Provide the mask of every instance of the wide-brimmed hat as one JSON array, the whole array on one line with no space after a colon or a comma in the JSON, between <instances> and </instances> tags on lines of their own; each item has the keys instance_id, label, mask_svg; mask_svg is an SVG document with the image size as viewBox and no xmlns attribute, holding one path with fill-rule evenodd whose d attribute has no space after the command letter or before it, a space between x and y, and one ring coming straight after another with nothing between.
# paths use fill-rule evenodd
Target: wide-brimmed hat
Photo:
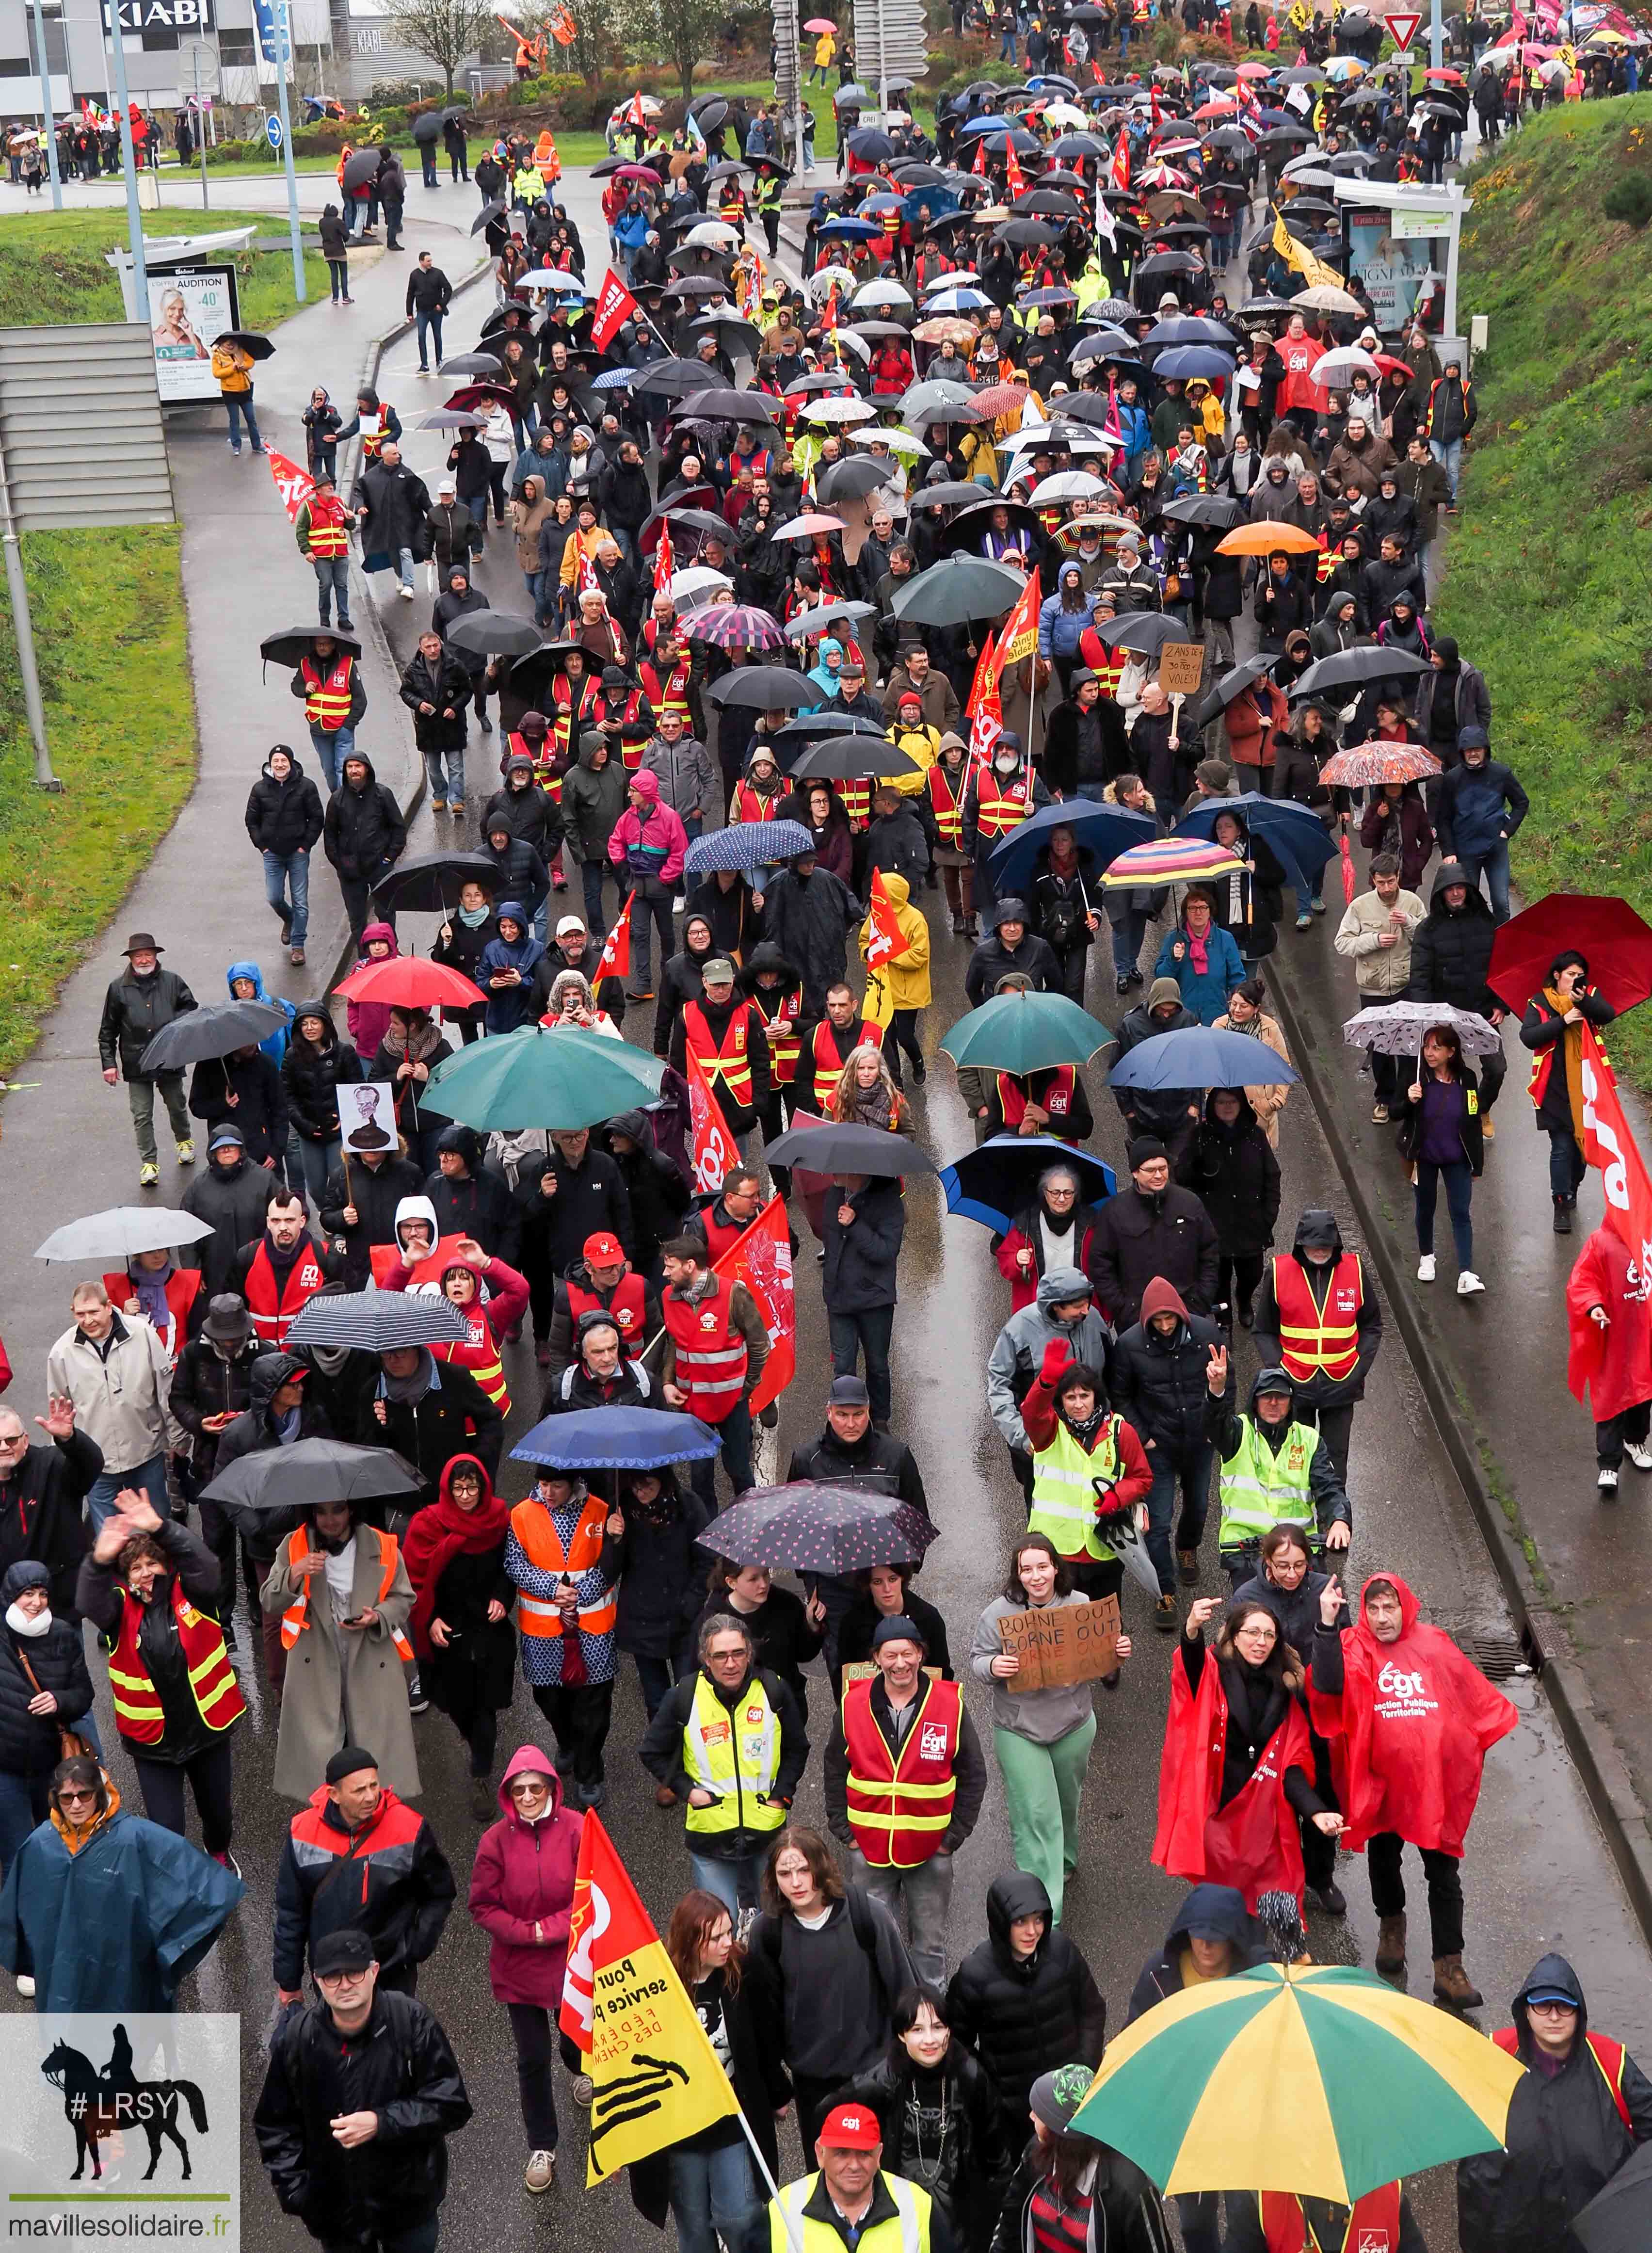
<instances>
[{"instance_id":1,"label":"wide-brimmed hat","mask_svg":"<svg viewBox=\"0 0 1652 2253\"><path fill-rule=\"evenodd\" d=\"M162 945L149 931L138 931L130 934L122 952L128 959L136 952L144 951L157 953L164 951Z\"/></svg>"}]
</instances>

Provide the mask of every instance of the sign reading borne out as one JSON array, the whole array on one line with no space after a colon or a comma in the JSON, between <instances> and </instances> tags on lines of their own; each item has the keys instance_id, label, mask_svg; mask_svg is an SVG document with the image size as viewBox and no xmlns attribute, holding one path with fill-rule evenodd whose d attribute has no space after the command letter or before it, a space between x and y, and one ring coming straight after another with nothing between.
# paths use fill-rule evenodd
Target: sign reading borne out
<instances>
[{"instance_id":1,"label":"sign reading borne out","mask_svg":"<svg viewBox=\"0 0 1652 2253\"><path fill-rule=\"evenodd\" d=\"M1121 1626L1118 1598L1111 1596L1075 1605L1048 1605L1006 1615L998 1622L1006 1652L1020 1657L1021 1671L1005 1684L1010 1694L1092 1680L1112 1672L1117 1664L1116 1645Z\"/></svg>"}]
</instances>

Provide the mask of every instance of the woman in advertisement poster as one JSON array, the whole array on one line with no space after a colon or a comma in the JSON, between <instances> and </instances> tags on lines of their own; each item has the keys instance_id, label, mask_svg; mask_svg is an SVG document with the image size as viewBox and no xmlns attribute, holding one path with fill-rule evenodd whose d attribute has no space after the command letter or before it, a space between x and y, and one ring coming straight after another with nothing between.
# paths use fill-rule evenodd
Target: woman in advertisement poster
<instances>
[{"instance_id":1,"label":"woman in advertisement poster","mask_svg":"<svg viewBox=\"0 0 1652 2253\"><path fill-rule=\"evenodd\" d=\"M166 289L159 303L159 317L151 331L157 361L170 363L210 360L209 348L195 332L182 290L175 286Z\"/></svg>"}]
</instances>

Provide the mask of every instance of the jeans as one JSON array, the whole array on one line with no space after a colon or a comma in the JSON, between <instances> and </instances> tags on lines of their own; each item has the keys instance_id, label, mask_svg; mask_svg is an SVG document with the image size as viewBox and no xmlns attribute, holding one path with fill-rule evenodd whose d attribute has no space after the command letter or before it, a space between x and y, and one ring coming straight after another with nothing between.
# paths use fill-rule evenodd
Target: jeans
<instances>
[{"instance_id":1,"label":"jeans","mask_svg":"<svg viewBox=\"0 0 1652 2253\"><path fill-rule=\"evenodd\" d=\"M175 1140L180 1142L192 1139L193 1126L187 1111L183 1091L182 1071L161 1072L153 1078L135 1077L126 1082L129 1107L140 1161L144 1163L157 1162L157 1150L153 1127L153 1106L156 1090L159 1089Z\"/></svg>"},{"instance_id":2,"label":"jeans","mask_svg":"<svg viewBox=\"0 0 1652 2253\"><path fill-rule=\"evenodd\" d=\"M1113 961L1116 979L1139 975L1140 959L1147 928L1148 917L1145 910L1130 909L1124 911L1122 919L1111 922Z\"/></svg>"},{"instance_id":3,"label":"jeans","mask_svg":"<svg viewBox=\"0 0 1652 2253\"><path fill-rule=\"evenodd\" d=\"M1549 1165L1551 1196L1573 1202L1586 1173L1586 1164L1570 1126L1558 1130L1549 1128L1550 1149Z\"/></svg>"},{"instance_id":4,"label":"jeans","mask_svg":"<svg viewBox=\"0 0 1652 2253\"><path fill-rule=\"evenodd\" d=\"M659 931L661 972L675 949L671 894L659 886L647 887L639 882L631 926L632 964L630 989L638 995L649 992L651 985L651 931ZM624 871L618 871L618 881L623 886L629 881Z\"/></svg>"},{"instance_id":5,"label":"jeans","mask_svg":"<svg viewBox=\"0 0 1652 2253\"><path fill-rule=\"evenodd\" d=\"M1471 1207L1473 1175L1466 1160L1439 1166L1428 1159L1418 1158L1414 1197L1418 1252L1432 1254L1439 1181L1443 1175L1459 1272L1473 1269Z\"/></svg>"},{"instance_id":6,"label":"jeans","mask_svg":"<svg viewBox=\"0 0 1652 2253\"><path fill-rule=\"evenodd\" d=\"M743 1399L720 1422L710 1426L720 1434L721 1459L736 1497L751 1489L753 1482L751 1458L751 1418ZM692 1489L702 1499L714 1515L717 1510L714 1474L716 1458L711 1457L693 1462L690 1472Z\"/></svg>"},{"instance_id":7,"label":"jeans","mask_svg":"<svg viewBox=\"0 0 1652 2253\"><path fill-rule=\"evenodd\" d=\"M248 441L254 451L261 452L263 449L254 413L252 392L249 388L245 394L222 393L228 419L229 444L235 452L240 452L240 422L244 420Z\"/></svg>"},{"instance_id":8,"label":"jeans","mask_svg":"<svg viewBox=\"0 0 1652 2253\"><path fill-rule=\"evenodd\" d=\"M288 1179L296 1185L301 1181L318 1212L328 1174L340 1161L343 1145L339 1137L320 1141L295 1133L289 1139Z\"/></svg>"},{"instance_id":9,"label":"jeans","mask_svg":"<svg viewBox=\"0 0 1652 2253\"><path fill-rule=\"evenodd\" d=\"M679 2253L716 2253L719 2237L728 2253L758 2253L769 2233L759 2229L763 2210L743 2132L710 2150L673 2148L667 2153L670 2205L676 2222Z\"/></svg>"},{"instance_id":10,"label":"jeans","mask_svg":"<svg viewBox=\"0 0 1652 2253\"><path fill-rule=\"evenodd\" d=\"M761 1878L769 1851L766 1845L754 1854L737 1859L721 1859L695 1853L691 1845L689 1858L692 1885L708 1891L724 1902L736 1922L743 1908L755 1906L759 1902Z\"/></svg>"},{"instance_id":11,"label":"jeans","mask_svg":"<svg viewBox=\"0 0 1652 2253\"><path fill-rule=\"evenodd\" d=\"M1595 1429L1598 1468L1620 1468L1626 1443L1644 1446L1652 1429L1652 1400L1628 1407L1614 1417L1597 1423ZM0 1847L3 1847L3 1838L0 1835Z\"/></svg>"},{"instance_id":12,"label":"jeans","mask_svg":"<svg viewBox=\"0 0 1652 2253\"><path fill-rule=\"evenodd\" d=\"M464 751L463 746L445 750L427 750L422 754L428 783L433 800L463 803L465 789Z\"/></svg>"},{"instance_id":13,"label":"jeans","mask_svg":"<svg viewBox=\"0 0 1652 2253\"><path fill-rule=\"evenodd\" d=\"M49 1771L33 1778L0 1770L0 1875L6 1872L31 1831L48 1817Z\"/></svg>"},{"instance_id":14,"label":"jeans","mask_svg":"<svg viewBox=\"0 0 1652 2253\"><path fill-rule=\"evenodd\" d=\"M266 849L262 854L267 900L277 915L288 913L287 890L290 887L289 944L293 948L303 948L308 931L309 851L301 848L286 856Z\"/></svg>"},{"instance_id":15,"label":"jeans","mask_svg":"<svg viewBox=\"0 0 1652 2253\"><path fill-rule=\"evenodd\" d=\"M1181 1495L1181 1514L1175 1538L1176 1548L1197 1551L1206 1525L1213 1448L1205 1441L1179 1455L1160 1442L1153 1447L1149 1459L1154 1468L1154 1481L1147 1497L1148 1524L1145 1544L1159 1577L1161 1594L1174 1593L1176 1584L1169 1529L1178 1486Z\"/></svg>"},{"instance_id":16,"label":"jeans","mask_svg":"<svg viewBox=\"0 0 1652 2253\"><path fill-rule=\"evenodd\" d=\"M910 1869L878 1868L868 1865L857 1847L850 1851L853 1879L885 1906L899 1929L902 1922L901 1903L904 1895L910 1934L909 1952L917 1977L944 1990L946 1983L946 1935L952 1891L952 1856L939 1850L928 1859Z\"/></svg>"},{"instance_id":17,"label":"jeans","mask_svg":"<svg viewBox=\"0 0 1652 2253\"><path fill-rule=\"evenodd\" d=\"M539 571L523 573L535 623L542 626L546 622L542 613L541 605L545 589L546 573Z\"/></svg>"},{"instance_id":18,"label":"jeans","mask_svg":"<svg viewBox=\"0 0 1652 2253\"><path fill-rule=\"evenodd\" d=\"M332 303L345 302L349 296L347 262L344 259L328 259L328 264Z\"/></svg>"},{"instance_id":19,"label":"jeans","mask_svg":"<svg viewBox=\"0 0 1652 2253\"><path fill-rule=\"evenodd\" d=\"M426 187L436 188L439 186L435 156L435 143L427 142L420 143L422 183Z\"/></svg>"},{"instance_id":20,"label":"jeans","mask_svg":"<svg viewBox=\"0 0 1652 2253\"><path fill-rule=\"evenodd\" d=\"M1450 440L1438 440L1431 438L1428 443L1432 457L1445 471L1451 487L1452 506L1456 504L1463 441L1460 438Z\"/></svg>"},{"instance_id":21,"label":"jeans","mask_svg":"<svg viewBox=\"0 0 1652 2253\"><path fill-rule=\"evenodd\" d=\"M604 861L598 860L580 863L585 918L589 933L600 938L608 936L603 905L603 878L606 872Z\"/></svg>"},{"instance_id":22,"label":"jeans","mask_svg":"<svg viewBox=\"0 0 1652 2253\"><path fill-rule=\"evenodd\" d=\"M101 1472L87 1491L87 1517L94 1538L115 1511L115 1496L127 1488L146 1492L152 1507L164 1520L168 1515L169 1506L165 1454L158 1451L146 1461L126 1470Z\"/></svg>"},{"instance_id":23,"label":"jeans","mask_svg":"<svg viewBox=\"0 0 1652 2253\"><path fill-rule=\"evenodd\" d=\"M874 1421L888 1426L893 1410L889 1358L895 1308L889 1306L846 1314L828 1313L828 1327L835 1377L857 1375L861 1352L864 1353L866 1380Z\"/></svg>"},{"instance_id":24,"label":"jeans","mask_svg":"<svg viewBox=\"0 0 1652 2253\"><path fill-rule=\"evenodd\" d=\"M397 565L398 575L401 585L411 593L415 589L415 564L412 548L404 546L397 551Z\"/></svg>"},{"instance_id":25,"label":"jeans","mask_svg":"<svg viewBox=\"0 0 1652 2253\"><path fill-rule=\"evenodd\" d=\"M1478 889L1481 875L1485 876L1492 906L1494 923L1501 924L1509 920L1509 847L1507 841L1502 839L1483 854L1462 854L1461 861L1472 886Z\"/></svg>"},{"instance_id":26,"label":"jeans","mask_svg":"<svg viewBox=\"0 0 1652 2253\"><path fill-rule=\"evenodd\" d=\"M1440 1851L1419 1848L1427 1884L1431 1925L1432 1954L1434 1959L1461 1953L1463 1946L1462 1915L1463 1904L1460 1859ZM1372 1835L1367 1844L1367 1859L1373 1906L1380 1917L1402 1915L1406 1906L1402 1863L1404 1841L1397 1831Z\"/></svg>"},{"instance_id":27,"label":"jeans","mask_svg":"<svg viewBox=\"0 0 1652 2253\"><path fill-rule=\"evenodd\" d=\"M201 1823L204 1851L213 1856L227 1851L233 1832L231 1744L227 1737L222 1737L184 1763L147 1760L135 1751L134 1758L147 1819L180 1837L186 1836L185 1781L189 1782Z\"/></svg>"},{"instance_id":28,"label":"jeans","mask_svg":"<svg viewBox=\"0 0 1652 2253\"><path fill-rule=\"evenodd\" d=\"M695 1671L696 1661L692 1648L685 1648L667 1658L640 1652L633 1654L648 1720L652 1720L675 1681L681 1681Z\"/></svg>"},{"instance_id":29,"label":"jeans","mask_svg":"<svg viewBox=\"0 0 1652 2253\"><path fill-rule=\"evenodd\" d=\"M318 617L323 627L331 624L331 597L337 595L338 624L348 631L350 624L349 562L347 555L312 559L317 584Z\"/></svg>"},{"instance_id":30,"label":"jeans","mask_svg":"<svg viewBox=\"0 0 1652 2253\"><path fill-rule=\"evenodd\" d=\"M310 727L310 738L330 795L342 783L344 762L353 753L355 730L349 725L330 731L313 722Z\"/></svg>"},{"instance_id":31,"label":"jeans","mask_svg":"<svg viewBox=\"0 0 1652 2253\"><path fill-rule=\"evenodd\" d=\"M438 366L443 358L443 313L418 309L415 313L415 326L421 372L427 372L429 364L427 338L433 335L436 358Z\"/></svg>"}]
</instances>

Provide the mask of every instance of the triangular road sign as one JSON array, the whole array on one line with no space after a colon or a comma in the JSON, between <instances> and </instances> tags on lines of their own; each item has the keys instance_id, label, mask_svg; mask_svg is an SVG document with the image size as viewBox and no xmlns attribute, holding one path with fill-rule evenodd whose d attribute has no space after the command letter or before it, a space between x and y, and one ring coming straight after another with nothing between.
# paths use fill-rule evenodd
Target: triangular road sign
<instances>
[{"instance_id":1,"label":"triangular road sign","mask_svg":"<svg viewBox=\"0 0 1652 2253\"><path fill-rule=\"evenodd\" d=\"M1397 49L1402 53L1407 52L1423 20L1421 13L1397 12L1384 15L1384 21Z\"/></svg>"}]
</instances>

